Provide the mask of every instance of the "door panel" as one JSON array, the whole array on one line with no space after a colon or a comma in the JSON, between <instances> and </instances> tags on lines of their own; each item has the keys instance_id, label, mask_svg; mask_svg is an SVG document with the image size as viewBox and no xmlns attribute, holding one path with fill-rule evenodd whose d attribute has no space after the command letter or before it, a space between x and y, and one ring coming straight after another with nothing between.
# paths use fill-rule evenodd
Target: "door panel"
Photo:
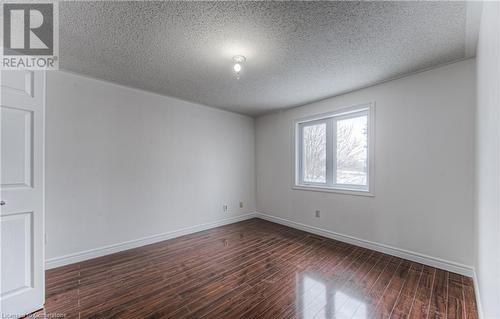
<instances>
[{"instance_id":1,"label":"door panel","mask_svg":"<svg viewBox=\"0 0 500 319\"><path fill-rule=\"evenodd\" d=\"M18 317L42 308L44 301L44 231L43 227L44 211L43 189L44 185L43 163L45 78L45 73L29 71L0 71L0 86L0 199L3 205L0 206L0 236L1 242L0 259L0 313L5 317Z\"/></svg>"},{"instance_id":2,"label":"door panel","mask_svg":"<svg viewBox=\"0 0 500 319\"><path fill-rule=\"evenodd\" d=\"M1 132L1 143L2 147L1 158L1 173L2 179L0 187L4 188L11 187L31 187L32 175L32 168L31 164L33 155L32 152L32 112L30 111L0 106Z\"/></svg>"},{"instance_id":3,"label":"door panel","mask_svg":"<svg viewBox=\"0 0 500 319\"><path fill-rule=\"evenodd\" d=\"M32 235L32 212L1 216L0 223L1 240L2 244L1 259L1 263L2 271L10 275L4 277L1 283L1 297L4 298L23 291L29 289L33 288L33 281L32 274L34 271L32 265L33 256Z\"/></svg>"},{"instance_id":4,"label":"door panel","mask_svg":"<svg viewBox=\"0 0 500 319\"><path fill-rule=\"evenodd\" d=\"M8 94L14 94L21 95L25 96L29 98L33 97L34 77L34 71L2 71L2 85L3 93Z\"/></svg>"}]
</instances>

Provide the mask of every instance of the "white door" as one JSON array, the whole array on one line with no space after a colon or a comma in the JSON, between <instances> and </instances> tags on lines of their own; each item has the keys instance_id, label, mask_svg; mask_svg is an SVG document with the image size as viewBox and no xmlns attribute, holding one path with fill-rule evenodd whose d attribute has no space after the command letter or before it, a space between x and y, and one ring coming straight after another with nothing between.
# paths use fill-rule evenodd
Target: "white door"
<instances>
[{"instance_id":1,"label":"white door","mask_svg":"<svg viewBox=\"0 0 500 319\"><path fill-rule=\"evenodd\" d=\"M44 136L45 74L38 71L1 71L0 90L0 164L1 168L0 175L0 273L0 312L5 318L16 317L41 309L45 300L44 289L44 156L43 150Z\"/></svg>"}]
</instances>

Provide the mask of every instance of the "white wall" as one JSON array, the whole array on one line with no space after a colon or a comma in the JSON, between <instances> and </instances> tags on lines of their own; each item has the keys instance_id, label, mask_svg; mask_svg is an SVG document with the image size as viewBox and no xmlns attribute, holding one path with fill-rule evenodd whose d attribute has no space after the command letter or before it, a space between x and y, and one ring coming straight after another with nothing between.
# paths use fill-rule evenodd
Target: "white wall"
<instances>
[{"instance_id":1,"label":"white wall","mask_svg":"<svg viewBox=\"0 0 500 319\"><path fill-rule=\"evenodd\" d=\"M476 132L477 142L476 154L477 202L476 206L477 214L476 228L477 238L477 253L475 265L483 311L485 318L500 318L500 92L500 4L496 2L484 2L477 51L477 99Z\"/></svg>"},{"instance_id":2,"label":"white wall","mask_svg":"<svg viewBox=\"0 0 500 319\"><path fill-rule=\"evenodd\" d=\"M474 258L474 122L475 96L475 60L467 60L372 87L297 108L260 117L256 120L257 211L278 217L371 241L471 266ZM299 190L292 190L292 121L297 118L375 101L375 198ZM321 210L321 219L314 218L315 209Z\"/></svg>"},{"instance_id":3,"label":"white wall","mask_svg":"<svg viewBox=\"0 0 500 319\"><path fill-rule=\"evenodd\" d=\"M48 238L45 257L49 259L183 228L255 211L254 119L248 117L199 105L62 72L48 72L47 79L46 140L46 231ZM222 213L223 202L229 204L230 213ZM239 208L239 200L244 201L244 209Z\"/></svg>"}]
</instances>

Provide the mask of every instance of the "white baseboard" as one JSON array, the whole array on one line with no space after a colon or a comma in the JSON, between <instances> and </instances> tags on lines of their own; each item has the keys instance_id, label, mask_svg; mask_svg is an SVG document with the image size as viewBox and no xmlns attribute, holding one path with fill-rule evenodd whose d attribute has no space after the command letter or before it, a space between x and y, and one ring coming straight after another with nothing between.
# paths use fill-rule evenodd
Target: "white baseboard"
<instances>
[{"instance_id":1,"label":"white baseboard","mask_svg":"<svg viewBox=\"0 0 500 319\"><path fill-rule=\"evenodd\" d=\"M460 274L470 277L474 277L475 275L473 267L414 252L370 241L312 226L258 212L254 212L199 225L189 227L161 234L150 236L115 244L79 252L49 259L46 260L45 265L46 269L50 269L106 255L150 244L217 227L257 217L269 221L315 234L384 253ZM474 278L475 286L478 281Z\"/></svg>"},{"instance_id":2,"label":"white baseboard","mask_svg":"<svg viewBox=\"0 0 500 319\"><path fill-rule=\"evenodd\" d=\"M234 223L256 217L256 213L248 213L246 214L237 216L199 225L188 227L173 231L128 241L79 252L58 257L47 259L45 262L45 269L50 269L78 262L130 249L186 235L213 228Z\"/></svg>"},{"instance_id":3,"label":"white baseboard","mask_svg":"<svg viewBox=\"0 0 500 319\"><path fill-rule=\"evenodd\" d=\"M479 319L481 319L485 318L484 315L482 307L482 304L480 296L479 283L477 276L476 270L474 268L473 270L473 281L475 294L476 300L476 306L478 311L478 315Z\"/></svg>"},{"instance_id":4,"label":"white baseboard","mask_svg":"<svg viewBox=\"0 0 500 319\"><path fill-rule=\"evenodd\" d=\"M420 263L459 274L469 277L473 277L474 273L473 267L450 261L394 247L387 245L353 237L317 227L311 226L297 222L291 220L273 216L263 213L257 212L256 217L276 223L301 230L318 235L329 238L377 251L394 256Z\"/></svg>"}]
</instances>

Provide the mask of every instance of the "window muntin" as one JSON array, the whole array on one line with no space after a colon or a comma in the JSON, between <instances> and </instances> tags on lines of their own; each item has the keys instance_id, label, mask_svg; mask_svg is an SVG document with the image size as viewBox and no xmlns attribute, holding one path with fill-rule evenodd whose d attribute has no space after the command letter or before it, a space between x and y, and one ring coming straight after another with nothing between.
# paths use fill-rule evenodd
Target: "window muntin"
<instances>
[{"instance_id":1,"label":"window muntin","mask_svg":"<svg viewBox=\"0 0 500 319\"><path fill-rule=\"evenodd\" d=\"M323 188L335 190L358 191L366 193L370 192L370 147L371 106L363 107L332 113L309 120L296 121L296 145L297 149L296 156L296 180L295 185L299 187Z\"/></svg>"}]
</instances>

